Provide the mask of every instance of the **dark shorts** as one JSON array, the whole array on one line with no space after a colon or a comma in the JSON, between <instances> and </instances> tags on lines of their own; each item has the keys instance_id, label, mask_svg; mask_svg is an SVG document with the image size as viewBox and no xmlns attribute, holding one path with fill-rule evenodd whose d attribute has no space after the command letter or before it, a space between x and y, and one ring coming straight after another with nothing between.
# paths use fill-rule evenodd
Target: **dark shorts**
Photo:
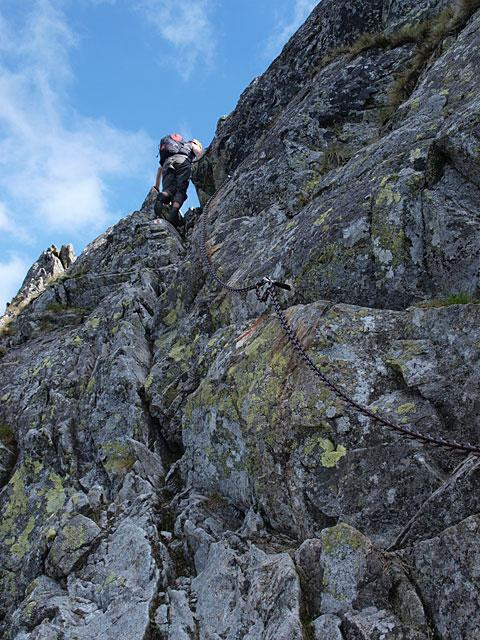
<instances>
[{"instance_id":1,"label":"dark shorts","mask_svg":"<svg viewBox=\"0 0 480 640\"><path fill-rule=\"evenodd\" d=\"M183 156L177 157L174 156L165 163L163 170L163 175L162 190L171 196L172 202L176 202L182 205L187 198L187 191L189 182L191 175L192 165L189 159Z\"/></svg>"}]
</instances>

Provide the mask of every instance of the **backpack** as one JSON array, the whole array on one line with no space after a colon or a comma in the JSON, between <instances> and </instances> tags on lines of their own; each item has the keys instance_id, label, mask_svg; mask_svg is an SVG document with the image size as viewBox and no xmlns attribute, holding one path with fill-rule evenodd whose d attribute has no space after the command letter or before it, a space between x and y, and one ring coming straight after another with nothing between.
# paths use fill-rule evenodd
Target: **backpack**
<instances>
[{"instance_id":1,"label":"backpack","mask_svg":"<svg viewBox=\"0 0 480 640\"><path fill-rule=\"evenodd\" d=\"M159 145L160 164L163 165L166 160L173 155L178 154L190 156L191 150L191 146L183 140L183 137L179 134L174 133L162 138Z\"/></svg>"}]
</instances>

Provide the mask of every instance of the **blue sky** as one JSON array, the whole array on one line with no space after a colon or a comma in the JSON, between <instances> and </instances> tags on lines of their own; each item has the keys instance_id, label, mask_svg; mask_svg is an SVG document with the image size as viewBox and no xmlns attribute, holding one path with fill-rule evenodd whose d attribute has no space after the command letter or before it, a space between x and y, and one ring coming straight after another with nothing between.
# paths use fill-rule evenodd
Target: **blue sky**
<instances>
[{"instance_id":1,"label":"blue sky","mask_svg":"<svg viewBox=\"0 0 480 640\"><path fill-rule=\"evenodd\" d=\"M319 0L114 0L0 0L0 313L18 289L29 267L45 247L72 242L78 255L85 245L118 219L139 207L155 178L158 139L172 130L199 139L206 145L212 140L218 118L233 109L240 94L254 77L262 73ZM195 203L194 190L189 201Z\"/></svg>"}]
</instances>

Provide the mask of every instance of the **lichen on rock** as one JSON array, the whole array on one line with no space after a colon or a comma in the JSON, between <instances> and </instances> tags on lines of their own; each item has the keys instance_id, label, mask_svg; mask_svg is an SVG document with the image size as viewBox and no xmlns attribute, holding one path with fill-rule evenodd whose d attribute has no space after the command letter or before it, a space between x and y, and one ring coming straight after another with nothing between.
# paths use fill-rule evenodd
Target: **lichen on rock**
<instances>
[{"instance_id":1,"label":"lichen on rock","mask_svg":"<svg viewBox=\"0 0 480 640\"><path fill-rule=\"evenodd\" d=\"M252 284L266 275L293 285L278 297L291 329L315 365L357 403L398 423L435 437L479 444L480 324L478 118L480 99L474 72L479 66L480 12L476 2L460 1L448 12L449 1L323 0L265 73L246 89L233 113L220 119L214 140L194 171L201 204L232 174L206 209L193 211L184 242L168 222L156 218L153 189L140 208L101 234L75 260L71 248L49 249L36 263L0 325L0 636L4 640L135 638L174 640L221 638L255 640L469 640L480 636L478 570L479 461L475 457L427 447L390 431L348 406L297 357L271 310L252 291L241 297L220 290L203 267L198 249L202 234L198 220L205 216L213 269L232 285Z\"/></svg>"}]
</instances>

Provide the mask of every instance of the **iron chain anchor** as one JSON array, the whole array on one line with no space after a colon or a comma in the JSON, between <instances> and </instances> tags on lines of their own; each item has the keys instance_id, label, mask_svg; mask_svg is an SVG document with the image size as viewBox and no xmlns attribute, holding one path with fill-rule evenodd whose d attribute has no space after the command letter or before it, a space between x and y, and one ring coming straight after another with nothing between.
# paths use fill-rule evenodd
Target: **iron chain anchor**
<instances>
[{"instance_id":1,"label":"iron chain anchor","mask_svg":"<svg viewBox=\"0 0 480 640\"><path fill-rule=\"evenodd\" d=\"M271 277L265 276L255 285L256 289L256 294L259 301L265 303L267 302L270 296L273 287L277 287L287 291L291 291L291 287L288 284L273 280Z\"/></svg>"}]
</instances>

